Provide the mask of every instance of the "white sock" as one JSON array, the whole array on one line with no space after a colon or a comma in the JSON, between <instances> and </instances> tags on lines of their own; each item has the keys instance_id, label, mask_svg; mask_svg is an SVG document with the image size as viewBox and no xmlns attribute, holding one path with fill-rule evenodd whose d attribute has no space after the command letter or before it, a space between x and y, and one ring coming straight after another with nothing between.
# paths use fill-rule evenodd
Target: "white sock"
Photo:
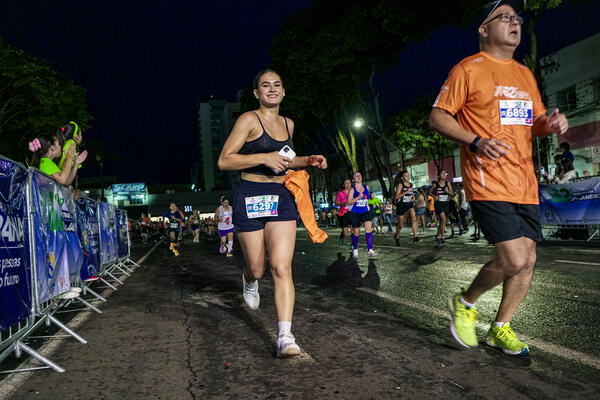
<instances>
[{"instance_id":1,"label":"white sock","mask_svg":"<svg viewBox=\"0 0 600 400\"><path fill-rule=\"evenodd\" d=\"M227 247L230 252L232 251L232 249L233 241L231 240L227 242Z\"/></svg>"},{"instance_id":2,"label":"white sock","mask_svg":"<svg viewBox=\"0 0 600 400\"><path fill-rule=\"evenodd\" d=\"M494 327L501 327L503 326L505 322L503 322L495 321L494 323Z\"/></svg>"},{"instance_id":3,"label":"white sock","mask_svg":"<svg viewBox=\"0 0 600 400\"><path fill-rule=\"evenodd\" d=\"M279 336L282 336L283 334L287 334L291 333L291 326L292 322L288 321L280 321L278 322Z\"/></svg>"},{"instance_id":4,"label":"white sock","mask_svg":"<svg viewBox=\"0 0 600 400\"><path fill-rule=\"evenodd\" d=\"M463 305L469 308L473 307L475 305L468 302L464 299L462 295L460 296L459 297L459 302Z\"/></svg>"}]
</instances>

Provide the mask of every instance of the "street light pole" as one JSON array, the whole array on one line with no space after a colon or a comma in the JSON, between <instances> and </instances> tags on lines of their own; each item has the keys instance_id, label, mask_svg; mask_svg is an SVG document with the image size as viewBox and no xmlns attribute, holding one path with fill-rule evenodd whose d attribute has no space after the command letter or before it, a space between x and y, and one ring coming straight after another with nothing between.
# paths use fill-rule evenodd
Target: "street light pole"
<instances>
[{"instance_id":1,"label":"street light pole","mask_svg":"<svg viewBox=\"0 0 600 400\"><path fill-rule=\"evenodd\" d=\"M376 135L402 154L404 152L403 151L390 141L390 140L383 136L375 129L370 125L369 124L365 124L361 119L358 119L354 121L353 126L360 129L363 126L367 127L370 131L374 132Z\"/></svg>"}]
</instances>

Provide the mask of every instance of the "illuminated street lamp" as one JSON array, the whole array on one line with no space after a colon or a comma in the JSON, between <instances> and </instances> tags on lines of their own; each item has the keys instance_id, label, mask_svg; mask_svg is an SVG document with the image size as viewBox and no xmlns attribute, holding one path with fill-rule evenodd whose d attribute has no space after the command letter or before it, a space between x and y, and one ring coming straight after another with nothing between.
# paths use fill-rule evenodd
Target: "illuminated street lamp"
<instances>
[{"instance_id":1,"label":"illuminated street lamp","mask_svg":"<svg viewBox=\"0 0 600 400\"><path fill-rule=\"evenodd\" d=\"M368 128L369 130L373 132L389 145L401 153L403 153L403 150L402 150L395 145L389 140L385 137L382 136L378 131L368 124L366 124L362 118L356 118L353 123L353 126L358 129L362 128L364 126Z\"/></svg>"}]
</instances>

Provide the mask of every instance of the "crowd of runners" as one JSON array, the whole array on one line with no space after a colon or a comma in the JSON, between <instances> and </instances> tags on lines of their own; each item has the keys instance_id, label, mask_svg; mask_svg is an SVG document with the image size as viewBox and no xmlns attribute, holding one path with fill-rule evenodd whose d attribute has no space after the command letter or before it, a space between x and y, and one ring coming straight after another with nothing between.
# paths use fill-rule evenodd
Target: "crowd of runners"
<instances>
[{"instance_id":1,"label":"crowd of runners","mask_svg":"<svg viewBox=\"0 0 600 400\"><path fill-rule=\"evenodd\" d=\"M547 114L531 70L512 59L520 42L523 19L519 16L523 1L496 0L486 4L478 31L481 51L460 61L450 72L432 108L429 121L431 128L461 145L461 167L464 187L450 183L443 169L429 187L416 188L408 171L400 172L393 197L382 201L375 197L358 170L346 179L335 200L340 228L339 244L350 235L351 257L358 258L358 245L362 229L369 259L378 256L373 247L373 232L386 232L394 235L396 244L401 244L403 228L409 223L410 241L416 245L422 241L419 229L435 228L435 245L445 244L448 222L452 233L457 227L459 235L468 230L472 216L475 239L482 233L495 250L494 257L483 266L469 287L449 296L450 331L460 345L469 348L479 344L475 328L478 316L475 303L482 294L498 285L503 284L502 299L484 341L510 355L528 354L529 346L517 338L510 324L531 283L536 257L536 245L541 239L537 186L532 159L532 133L539 136L565 133L568 128L567 118L556 109ZM298 216L312 216L326 224L332 224L332 214L306 210L306 187L292 171L309 167L327 168L327 161L322 155L296 156L293 143L294 122L278 113L286 92L281 76L273 70L263 70L254 79L254 95L259 104L258 109L240 114L222 150L218 163L220 169L241 172L241 180L235 189L231 206L228 199L222 199L211 219L201 220L197 214L186 220L173 203L165 215L171 247L176 256L184 223L189 222L194 232L204 229L221 237L219 252L231 254L234 233L246 261L241 280L244 301L254 311L260 306L259 281L265 273L266 261L273 277L278 326L277 357L288 357L301 353L291 329L295 299L291 263L295 247ZM309 232L316 227L314 219L308 224L303 220Z\"/></svg>"}]
</instances>

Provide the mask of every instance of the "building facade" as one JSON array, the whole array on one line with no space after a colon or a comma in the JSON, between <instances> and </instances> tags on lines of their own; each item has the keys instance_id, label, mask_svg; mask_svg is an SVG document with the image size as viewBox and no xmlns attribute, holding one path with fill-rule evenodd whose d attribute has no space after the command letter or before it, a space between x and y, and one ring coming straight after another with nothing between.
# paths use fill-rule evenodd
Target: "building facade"
<instances>
[{"instance_id":1,"label":"building facade","mask_svg":"<svg viewBox=\"0 0 600 400\"><path fill-rule=\"evenodd\" d=\"M232 128L235 121L239 115L239 102L232 103L225 100L210 100L207 102L201 103L198 110L199 145L200 159L197 176L197 183L200 190L205 191L209 191L215 189L230 189L232 186L232 175L227 172L219 170L217 163L222 148Z\"/></svg>"},{"instance_id":2,"label":"building facade","mask_svg":"<svg viewBox=\"0 0 600 400\"><path fill-rule=\"evenodd\" d=\"M559 138L555 135L551 136L550 147L550 154L558 153L558 143L564 141L568 142L575 157L574 165L577 175L582 176L586 170L590 175L599 175L600 169L600 33L592 36L561 49L541 59L540 63L543 80L543 87L547 100L546 105L550 113L555 107L565 114L569 120L569 129L565 135Z\"/></svg>"}]
</instances>

